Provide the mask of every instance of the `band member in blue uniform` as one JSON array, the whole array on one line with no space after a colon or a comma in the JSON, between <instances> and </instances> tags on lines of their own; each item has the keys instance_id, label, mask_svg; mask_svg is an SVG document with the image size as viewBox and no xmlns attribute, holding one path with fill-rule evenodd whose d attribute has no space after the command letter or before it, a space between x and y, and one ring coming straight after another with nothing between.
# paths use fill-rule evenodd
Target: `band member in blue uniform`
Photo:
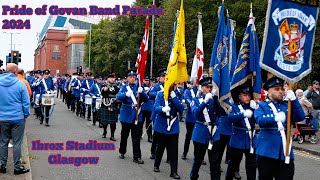
<instances>
[{"instance_id":1,"label":"band member in blue uniform","mask_svg":"<svg viewBox=\"0 0 320 180\"><path fill-rule=\"evenodd\" d=\"M167 70L163 69L159 71L158 72L158 79L159 79L158 83L153 85L149 93L149 99L155 101L156 96L159 91L163 90L164 86L166 71ZM157 132L154 131L153 134L153 139L151 149L151 155L150 159L155 159L155 156L158 139ZM153 108L151 116L151 121L154 121L156 117L155 109Z\"/></svg>"},{"instance_id":2,"label":"band member in blue uniform","mask_svg":"<svg viewBox=\"0 0 320 180\"><path fill-rule=\"evenodd\" d=\"M165 105L164 95L164 91L159 91L156 98L155 103L155 109L156 117L154 121L154 125L153 130L158 133L158 146L156 152L156 156L154 166L154 172L160 172L159 168L161 161L165 149L166 147L169 156L171 172L169 176L175 179L180 179L180 177L177 173L178 165L178 150L179 126L179 118L178 113L183 113L184 107L182 103L179 99L177 95L178 91L177 89L177 85L172 86L173 90L170 92L170 96L168 100L168 106ZM172 125L168 124L168 118L170 122L173 121ZM168 112L171 116L166 116ZM168 130L168 126L172 127Z\"/></svg>"},{"instance_id":3,"label":"band member in blue uniform","mask_svg":"<svg viewBox=\"0 0 320 180\"><path fill-rule=\"evenodd\" d=\"M50 76L50 71L48 70L44 70L43 73L43 78L40 82L40 103L42 100L42 95L45 94L53 94L55 90L55 89L52 78ZM41 104L41 108L42 110L40 124L42 124L44 119L45 119L45 125L48 126L49 126L49 114L51 107L52 106L46 106L45 109L43 104Z\"/></svg>"},{"instance_id":4,"label":"band member in blue uniform","mask_svg":"<svg viewBox=\"0 0 320 180\"><path fill-rule=\"evenodd\" d=\"M90 93L89 92L89 91L91 87L94 83L94 81L92 77L92 73L91 72L87 72L86 75L87 75L86 79L82 82L81 91L82 95L82 99L85 100L85 96ZM91 121L91 113L92 109L91 105L87 105L87 108L86 105L84 105L83 108L83 113L84 113L83 115L84 117L87 110L87 120L90 121Z\"/></svg>"},{"instance_id":5,"label":"band member in blue uniform","mask_svg":"<svg viewBox=\"0 0 320 180\"><path fill-rule=\"evenodd\" d=\"M214 96L215 92L215 89L212 90L212 77L208 77L200 80L200 82L202 93L199 97L193 98L191 106L192 111L196 119L196 123L192 134L192 138L194 145L194 159L190 175L190 179L198 179L199 175L198 173L205 155L205 154L208 149L208 159L210 164L210 168L211 180L215 180L220 179L221 174L219 164L219 134L217 128L217 115L219 110L219 106L217 96ZM209 148L209 143L213 146Z\"/></svg>"},{"instance_id":6,"label":"band member in blue uniform","mask_svg":"<svg viewBox=\"0 0 320 180\"><path fill-rule=\"evenodd\" d=\"M151 117L152 112L154 105L154 100L148 100L147 102L142 104L141 106L142 112L142 123L143 125L145 121L146 123L146 129L148 138L148 142L152 143L152 123L150 119ZM143 85L142 85L146 93L148 94L151 89L150 79L149 76L145 76ZM143 128L142 129L143 131Z\"/></svg>"},{"instance_id":7,"label":"band member in blue uniform","mask_svg":"<svg viewBox=\"0 0 320 180\"><path fill-rule=\"evenodd\" d=\"M190 86L189 88L185 90L184 97L187 107L185 123L186 123L186 133L184 145L184 150L181 158L184 159L186 159L187 154L189 150L189 147L193 130L196 120L192 113L191 107L192 99L196 97L198 90L196 85L191 82L189 85Z\"/></svg>"},{"instance_id":8,"label":"band member in blue uniform","mask_svg":"<svg viewBox=\"0 0 320 180\"><path fill-rule=\"evenodd\" d=\"M75 97L76 107L76 114L77 116L82 114L82 111L80 101L80 93L82 85L83 77L83 73L78 73L78 76L76 81L74 82L73 87L73 93Z\"/></svg>"},{"instance_id":9,"label":"band member in blue uniform","mask_svg":"<svg viewBox=\"0 0 320 180\"><path fill-rule=\"evenodd\" d=\"M97 109L95 108L96 106L96 99L98 98L102 98L101 90L102 86L102 82L103 80L102 76L98 75L95 77L96 83L92 85L89 91L89 93L92 98L92 102L93 110L92 109L93 117L93 124L91 125L95 126L97 119Z\"/></svg>"},{"instance_id":10,"label":"band member in blue uniform","mask_svg":"<svg viewBox=\"0 0 320 180\"><path fill-rule=\"evenodd\" d=\"M75 73L72 75L77 76L71 80L71 85L70 83L71 87L70 85L71 88L67 88L70 90L68 91L71 91L70 103L71 107L71 111L74 113L76 109L76 103L75 105L76 97L76 92L74 88L73 88L75 84L75 82L77 82L79 78L78 75L78 73Z\"/></svg>"},{"instance_id":11,"label":"band member in blue uniform","mask_svg":"<svg viewBox=\"0 0 320 180\"><path fill-rule=\"evenodd\" d=\"M245 164L247 179L250 180L256 180L256 171L257 167L256 160L256 156L254 152L253 139L254 135L255 121L253 117L253 113L256 108L256 104L255 101L251 100L251 95L252 93L248 85L241 85L232 91L234 103L232 106L232 112L228 113L228 118L232 124L232 132L229 145L231 158L228 164L228 167L226 175L226 180L233 180L238 169L242 158L243 154L245 154Z\"/></svg>"},{"instance_id":12,"label":"band member in blue uniform","mask_svg":"<svg viewBox=\"0 0 320 180\"><path fill-rule=\"evenodd\" d=\"M64 84L64 90L65 96L64 94L65 101L67 105L67 108L70 109L71 103L71 99L70 101L71 95L71 90L69 90L69 87L71 87L71 75L67 74L66 75L66 80Z\"/></svg>"},{"instance_id":13,"label":"band member in blue uniform","mask_svg":"<svg viewBox=\"0 0 320 180\"><path fill-rule=\"evenodd\" d=\"M133 162L140 164L144 164L144 162L141 158L140 140L141 136L142 122L142 114L140 110L138 110L138 123L139 124L135 125L136 116L137 98L138 93L140 93L140 98L141 102L148 102L148 97L143 88L137 86L136 79L136 70L128 70L126 74L127 74L127 81L125 85L121 87L120 91L117 95L116 99L121 101L122 103L120 111L120 115L119 119L122 125L120 147L119 151L121 159L124 159L127 149L127 141L130 131L131 131L132 144L133 148Z\"/></svg>"},{"instance_id":14,"label":"band member in blue uniform","mask_svg":"<svg viewBox=\"0 0 320 180\"><path fill-rule=\"evenodd\" d=\"M35 102L34 107L36 115L36 119L41 118L41 114L40 101L39 102L40 96L40 83L43 77L43 72L41 70L37 70L36 73L36 77L31 86L31 88L33 92L34 102Z\"/></svg>"},{"instance_id":15,"label":"band member in blue uniform","mask_svg":"<svg viewBox=\"0 0 320 180\"><path fill-rule=\"evenodd\" d=\"M268 92L266 102L262 101L258 103L258 108L255 110L254 117L261 128L258 137L257 135L256 150L258 167L259 175L259 179L264 180L274 179L288 180L292 180L294 175L294 156L292 148L290 146L290 161L287 157L287 162L285 162L285 147L282 142L287 140L286 133L288 110L288 101L283 101L284 95L283 80L276 77L272 77L265 82L262 88ZM286 98L291 100L291 121L295 122L304 120L305 114L300 104L292 90L288 90L286 94Z\"/></svg>"}]
</instances>

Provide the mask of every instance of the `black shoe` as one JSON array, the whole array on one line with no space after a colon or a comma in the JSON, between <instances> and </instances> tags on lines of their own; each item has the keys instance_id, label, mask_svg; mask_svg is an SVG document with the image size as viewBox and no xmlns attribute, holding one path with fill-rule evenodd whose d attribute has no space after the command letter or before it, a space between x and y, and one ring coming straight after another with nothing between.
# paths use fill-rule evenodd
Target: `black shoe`
<instances>
[{"instance_id":1,"label":"black shoe","mask_svg":"<svg viewBox=\"0 0 320 180\"><path fill-rule=\"evenodd\" d=\"M116 141L117 140L113 137L110 137L111 142L112 141Z\"/></svg>"},{"instance_id":2,"label":"black shoe","mask_svg":"<svg viewBox=\"0 0 320 180\"><path fill-rule=\"evenodd\" d=\"M30 170L25 168L26 167L22 166L18 169L20 170L14 170L14 174L16 175L28 173Z\"/></svg>"},{"instance_id":3,"label":"black shoe","mask_svg":"<svg viewBox=\"0 0 320 180\"><path fill-rule=\"evenodd\" d=\"M160 172L160 171L159 167L154 167L154 172Z\"/></svg>"},{"instance_id":4,"label":"black shoe","mask_svg":"<svg viewBox=\"0 0 320 180\"><path fill-rule=\"evenodd\" d=\"M43 124L43 121L40 121L40 124Z\"/></svg>"},{"instance_id":5,"label":"black shoe","mask_svg":"<svg viewBox=\"0 0 320 180\"><path fill-rule=\"evenodd\" d=\"M125 159L125 158L124 154L120 154L119 158L121 159Z\"/></svg>"},{"instance_id":6,"label":"black shoe","mask_svg":"<svg viewBox=\"0 0 320 180\"><path fill-rule=\"evenodd\" d=\"M132 161L138 164L144 164L144 162L145 161L141 160L141 158L136 158L138 159L135 159Z\"/></svg>"},{"instance_id":7,"label":"black shoe","mask_svg":"<svg viewBox=\"0 0 320 180\"><path fill-rule=\"evenodd\" d=\"M45 126L49 127L50 126L47 122L45 125Z\"/></svg>"},{"instance_id":8,"label":"black shoe","mask_svg":"<svg viewBox=\"0 0 320 180\"><path fill-rule=\"evenodd\" d=\"M95 126L95 123L93 123L92 126Z\"/></svg>"},{"instance_id":9,"label":"black shoe","mask_svg":"<svg viewBox=\"0 0 320 180\"><path fill-rule=\"evenodd\" d=\"M183 153L182 157L180 158L184 160L187 159L186 156L187 155Z\"/></svg>"},{"instance_id":10,"label":"black shoe","mask_svg":"<svg viewBox=\"0 0 320 180\"><path fill-rule=\"evenodd\" d=\"M206 165L207 164L206 161L202 161L202 165Z\"/></svg>"},{"instance_id":11,"label":"black shoe","mask_svg":"<svg viewBox=\"0 0 320 180\"><path fill-rule=\"evenodd\" d=\"M180 176L176 173L174 173L169 176L172 177L174 179L180 179Z\"/></svg>"},{"instance_id":12,"label":"black shoe","mask_svg":"<svg viewBox=\"0 0 320 180\"><path fill-rule=\"evenodd\" d=\"M0 169L0 173L5 174L6 172L6 167L1 167Z\"/></svg>"},{"instance_id":13,"label":"black shoe","mask_svg":"<svg viewBox=\"0 0 320 180\"><path fill-rule=\"evenodd\" d=\"M239 172L235 172L235 174L234 178L238 180L241 180L241 176L240 176Z\"/></svg>"},{"instance_id":14,"label":"black shoe","mask_svg":"<svg viewBox=\"0 0 320 180\"><path fill-rule=\"evenodd\" d=\"M155 159L155 155L153 154L151 154L150 159Z\"/></svg>"},{"instance_id":15,"label":"black shoe","mask_svg":"<svg viewBox=\"0 0 320 180\"><path fill-rule=\"evenodd\" d=\"M106 138L106 135L102 135L102 138Z\"/></svg>"},{"instance_id":16,"label":"black shoe","mask_svg":"<svg viewBox=\"0 0 320 180\"><path fill-rule=\"evenodd\" d=\"M92 121L91 120L90 116L89 118L87 118L88 121Z\"/></svg>"}]
</instances>

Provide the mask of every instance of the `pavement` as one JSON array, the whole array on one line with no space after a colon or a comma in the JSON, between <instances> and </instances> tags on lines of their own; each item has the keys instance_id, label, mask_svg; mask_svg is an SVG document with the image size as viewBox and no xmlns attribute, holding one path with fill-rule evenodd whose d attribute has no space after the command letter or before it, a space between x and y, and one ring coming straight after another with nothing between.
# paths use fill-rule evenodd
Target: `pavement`
<instances>
[{"instance_id":1,"label":"pavement","mask_svg":"<svg viewBox=\"0 0 320 180\"><path fill-rule=\"evenodd\" d=\"M146 179L165 180L169 179L170 168L169 164L165 163L166 157L165 151L160 168L160 173L153 172L153 165L154 161L149 159L151 144L147 142L146 135L141 142L142 159L146 162L142 165L138 165L132 162L132 152L131 137L128 138L128 142L126 159L122 160L118 158L119 154L118 152L120 141L121 124L117 123L117 129L115 134L116 142L114 142L116 149L115 151L70 151L64 150L60 151L56 150L36 151L31 149L32 141L39 140L42 142L60 142L65 143L69 140L73 140L86 143L89 140L96 140L99 142L113 142L109 141L110 133L110 129L108 128L107 139L101 139L102 129L97 126L92 126L92 122L77 116L67 109L60 99L56 99L56 106L53 115L50 120L50 127L46 127L42 124L41 126L38 121L32 114L27 120L26 131L27 137L24 138L23 152L24 162L27 168L31 167L32 171L26 174L17 176L13 175L12 158L12 148L9 152L8 171L6 175L0 174L0 179L9 180L31 179L38 180L91 179ZM295 157L295 180L309 180L318 179L319 175L317 175L320 165L320 143L316 144L312 144L304 141L301 145L294 141ZM48 157L53 154L60 154L63 156L73 156L77 157L82 156L96 156L100 157L98 165L82 165L78 167L71 165L52 165L48 164ZM193 146L191 142L187 161L180 159L183 149L185 130L185 124L180 122L179 148L178 173L182 179L189 179L189 174L192 166L193 156ZM202 166L199 172L200 180L210 179L209 162L208 165ZM246 179L245 170L245 165L243 160L240 167L240 173L242 179ZM222 162L221 164L223 171L220 178L224 180L227 165ZM205 161L208 159L206 154Z\"/></svg>"},{"instance_id":2,"label":"pavement","mask_svg":"<svg viewBox=\"0 0 320 180\"><path fill-rule=\"evenodd\" d=\"M317 143L318 144L313 144L309 141L308 140L308 136L306 136L305 138L306 142L305 140L302 144L300 144L296 141L293 141L293 148L297 150L304 151L317 156L320 156L320 142ZM320 137L320 133L319 130L316 134L319 139ZM292 129L292 133L293 133L295 129ZM320 139L318 140L320 141Z\"/></svg>"}]
</instances>

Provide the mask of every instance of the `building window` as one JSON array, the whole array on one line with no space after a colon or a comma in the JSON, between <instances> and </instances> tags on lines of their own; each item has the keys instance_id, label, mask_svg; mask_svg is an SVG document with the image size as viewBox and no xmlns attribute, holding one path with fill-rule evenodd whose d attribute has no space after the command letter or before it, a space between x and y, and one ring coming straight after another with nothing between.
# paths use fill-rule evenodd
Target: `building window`
<instances>
[{"instance_id":1,"label":"building window","mask_svg":"<svg viewBox=\"0 0 320 180\"><path fill-rule=\"evenodd\" d=\"M55 60L55 55L52 55L52 60Z\"/></svg>"}]
</instances>

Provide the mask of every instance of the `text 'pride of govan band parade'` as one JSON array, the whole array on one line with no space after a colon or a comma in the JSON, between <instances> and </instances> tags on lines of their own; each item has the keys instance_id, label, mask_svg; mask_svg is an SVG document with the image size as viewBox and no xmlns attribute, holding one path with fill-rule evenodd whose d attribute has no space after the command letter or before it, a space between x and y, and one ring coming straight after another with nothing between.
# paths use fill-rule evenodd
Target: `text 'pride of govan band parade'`
<instances>
[{"instance_id":1,"label":"text 'pride of govan band parade'","mask_svg":"<svg viewBox=\"0 0 320 180\"><path fill-rule=\"evenodd\" d=\"M151 168L153 173L163 172L161 163L166 149L169 168L166 178L180 179L178 162L192 158L192 165L187 176L192 180L201 179L201 167L209 165L210 179L231 179L294 180L295 169L293 141L309 141L313 144L317 144L317 121L320 117L320 92L319 79L313 79L306 92L295 85L312 71L312 53L319 10L319 6L315 6L282 0L270 0L268 4L264 32L257 32L263 35L262 47L259 46L255 23L263 19L255 19L253 6L248 7L248 19L241 46L237 51L236 47L235 23L231 18L223 0L217 13L219 18L211 55L209 64L205 64L202 24L202 15L198 13L198 24L196 44L191 70L187 71L187 57L185 32L190 30L186 25L184 1L182 0L176 15L168 60L164 60L168 66L156 70L157 74L153 77L146 73L149 47L149 16L145 20L144 33L134 67L126 70L125 77L118 77L119 71L108 74L98 74L93 71L83 72L82 66L73 73L56 74L48 69L32 70L27 77L17 63L9 62L1 72L0 79L0 173L7 174L8 149L13 148L13 170L15 175L23 174L31 171L22 164L22 145L26 121L32 121L29 117L33 112L42 128L55 129L55 121L51 121L57 114L56 110L58 101L60 105L65 106L64 110L90 122L91 126L97 126L101 137L91 140L86 144L71 140L66 143L45 146L39 141L32 141L32 149L51 150L84 150L93 149L98 150L113 149L117 151L118 161L127 161L130 155L135 165ZM50 155L48 159L49 165L71 161L60 155ZM143 137L147 137L149 155L142 153L141 146ZM242 158L245 162L245 174L239 174ZM93 157L87 161L82 158L82 164L95 164ZM130 133L132 148L127 148ZM145 163L145 158L152 159L153 164ZM183 154L178 154L179 146L183 146ZM119 140L115 135L116 131L121 131ZM221 163L227 163L226 169L222 168ZM119 146L113 146L118 140ZM193 152L188 152L191 145ZM109 144L98 143L109 141ZM179 143L179 137L184 137ZM179 131L183 128L185 133Z\"/></svg>"}]
</instances>

